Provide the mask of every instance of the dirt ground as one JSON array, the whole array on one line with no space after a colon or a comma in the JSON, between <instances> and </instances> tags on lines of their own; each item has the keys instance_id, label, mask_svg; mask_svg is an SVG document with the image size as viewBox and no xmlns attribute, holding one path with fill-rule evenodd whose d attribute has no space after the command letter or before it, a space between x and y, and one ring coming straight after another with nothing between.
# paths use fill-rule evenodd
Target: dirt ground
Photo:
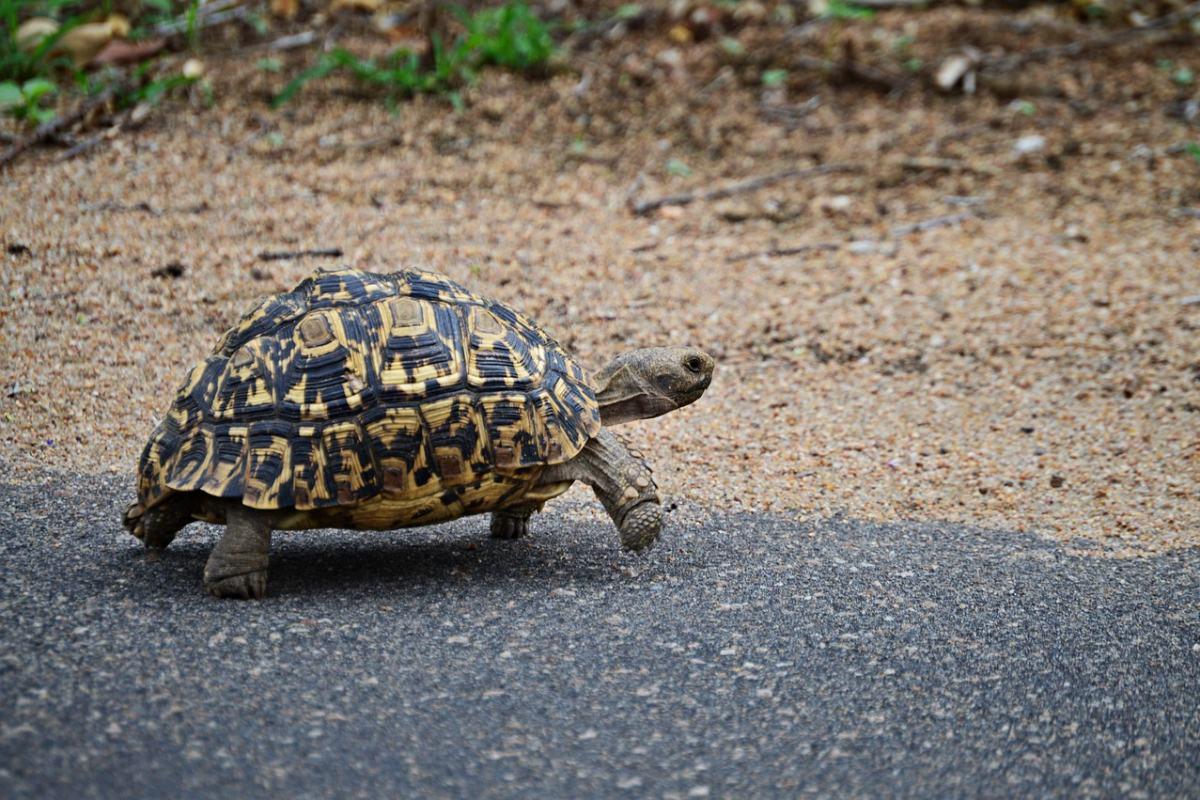
<instances>
[{"instance_id":1,"label":"dirt ground","mask_svg":"<svg viewBox=\"0 0 1200 800\"><path fill-rule=\"evenodd\" d=\"M1135 554L1200 544L1200 347L1200 215L1200 164L1184 148L1200 131L1172 111L1198 91L1174 83L1162 60L1200 68L1195 46L1183 41L1110 49L1082 59L1049 61L968 97L915 89L891 95L791 68L786 86L764 89L757 77L763 65L788 69L793 53L819 51L826 29L807 41L766 25L738 33L749 59L711 41L682 47L661 29L636 30L571 57L572 70L538 82L491 71L466 93L465 112L430 97L404 103L396 116L335 80L309 90L281 113L264 101L282 82L239 52L205 56L216 104L169 102L144 124L77 158L42 150L1 173L0 434L3 461L18 478L41 466L131 474L146 436L186 371L260 295L289 288L318 267L343 263L383 271L411 265L430 267L532 314L590 366L629 347L675 343L703 345L719 359L709 395L686 411L633 426L667 494L686 508L945 520L1047 533L1100 553ZM1062 24L961 9L883 13L859 34L865 53L911 36L912 53L930 63L965 41L995 51L1070 40ZM759 191L634 215L628 201L725 185L738 180L818 164L847 164L847 170L779 182ZM340 247L345 257L261 261L259 252ZM792 256L767 251L823 245ZM286 72L307 56L291 53Z\"/></svg>"}]
</instances>

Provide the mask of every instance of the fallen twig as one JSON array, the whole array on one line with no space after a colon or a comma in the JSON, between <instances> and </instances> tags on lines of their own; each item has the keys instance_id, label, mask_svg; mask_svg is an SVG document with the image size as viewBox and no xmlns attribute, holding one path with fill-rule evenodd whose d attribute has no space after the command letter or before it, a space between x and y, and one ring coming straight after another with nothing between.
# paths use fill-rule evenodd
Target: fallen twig
<instances>
[{"instance_id":1,"label":"fallen twig","mask_svg":"<svg viewBox=\"0 0 1200 800\"><path fill-rule=\"evenodd\" d=\"M1064 56L1076 56L1089 51L1118 45L1141 37L1147 34L1157 32L1200 16L1200 2L1195 2L1177 11L1149 21L1142 26L1123 30L1090 39L1039 48L1022 53L985 59L979 63L979 70L984 71L1010 71L1028 64Z\"/></svg>"},{"instance_id":2,"label":"fallen twig","mask_svg":"<svg viewBox=\"0 0 1200 800\"><path fill-rule=\"evenodd\" d=\"M899 8L928 8L937 4L932 0L855 0L854 5L867 8L874 10L883 10Z\"/></svg>"},{"instance_id":3,"label":"fallen twig","mask_svg":"<svg viewBox=\"0 0 1200 800\"><path fill-rule=\"evenodd\" d=\"M194 18L195 29L202 29L247 15L247 9L238 7L243 0L216 0L216 2L201 4L196 11ZM183 15L174 19L162 23L151 30L153 34L163 36L187 31L192 22L188 19L188 15Z\"/></svg>"},{"instance_id":4,"label":"fallen twig","mask_svg":"<svg viewBox=\"0 0 1200 800\"><path fill-rule=\"evenodd\" d=\"M970 163L959 159L918 156L904 159L901 163L904 169L915 172L929 171L946 172L971 172L984 175L995 175L999 173L998 169L990 165Z\"/></svg>"},{"instance_id":5,"label":"fallen twig","mask_svg":"<svg viewBox=\"0 0 1200 800\"><path fill-rule=\"evenodd\" d=\"M147 202L143 201L132 204L121 203L113 201L103 201L105 202L84 204L78 209L82 212L114 212L118 213L133 212L147 213L153 216L158 216L162 213Z\"/></svg>"},{"instance_id":6,"label":"fallen twig","mask_svg":"<svg viewBox=\"0 0 1200 800\"><path fill-rule=\"evenodd\" d=\"M970 211L936 217L910 224L893 227L888 233L893 237L900 237L916 232L921 232L941 227L956 225L974 217L975 213Z\"/></svg>"},{"instance_id":7,"label":"fallen twig","mask_svg":"<svg viewBox=\"0 0 1200 800\"><path fill-rule=\"evenodd\" d=\"M306 46L315 42L318 38L315 31L309 30L281 37L274 40L257 46L257 49L263 49L275 51L282 51Z\"/></svg>"},{"instance_id":8,"label":"fallen twig","mask_svg":"<svg viewBox=\"0 0 1200 800\"><path fill-rule=\"evenodd\" d=\"M799 104L762 104L759 109L762 117L771 121L783 124L790 132L800 125L803 119L820 107L821 99L819 95L815 95L804 102Z\"/></svg>"},{"instance_id":9,"label":"fallen twig","mask_svg":"<svg viewBox=\"0 0 1200 800\"><path fill-rule=\"evenodd\" d=\"M782 248L777 247L762 251L748 252L732 255L726 259L727 263L734 263L761 256L772 257L781 257L793 255L800 255L815 252L833 251L841 248L844 244L840 242L821 242Z\"/></svg>"},{"instance_id":10,"label":"fallen twig","mask_svg":"<svg viewBox=\"0 0 1200 800\"><path fill-rule=\"evenodd\" d=\"M338 258L343 256L343 250L339 248L327 248L323 249L312 249L296 251L263 251L258 254L258 258L265 261L293 259L303 257L319 257Z\"/></svg>"},{"instance_id":11,"label":"fallen twig","mask_svg":"<svg viewBox=\"0 0 1200 800\"><path fill-rule=\"evenodd\" d=\"M861 166L847 163L830 163L807 168L786 170L742 181L723 187L660 197L647 200L634 201L631 193L629 197L630 208L635 215L641 216L664 206L683 206L698 201L707 201L721 199L738 194L749 192L788 180L841 172L847 173L863 171Z\"/></svg>"},{"instance_id":12,"label":"fallen twig","mask_svg":"<svg viewBox=\"0 0 1200 800\"><path fill-rule=\"evenodd\" d=\"M27 150L35 146L52 140L58 137L66 130L85 118L94 111L108 104L125 85L116 83L93 97L85 99L72 112L39 125L30 136L15 143L0 155L0 167L7 165Z\"/></svg>"},{"instance_id":13,"label":"fallen twig","mask_svg":"<svg viewBox=\"0 0 1200 800\"><path fill-rule=\"evenodd\" d=\"M888 92L899 91L908 87L911 82L910 78L889 72L846 58L837 61L806 56L793 56L790 60L793 65L801 69L807 69L822 73L827 79L858 82Z\"/></svg>"},{"instance_id":14,"label":"fallen twig","mask_svg":"<svg viewBox=\"0 0 1200 800\"><path fill-rule=\"evenodd\" d=\"M58 161L64 161L69 160L93 148L101 143L110 133L106 131L87 138L75 144L61 154L57 158Z\"/></svg>"},{"instance_id":15,"label":"fallen twig","mask_svg":"<svg viewBox=\"0 0 1200 800\"><path fill-rule=\"evenodd\" d=\"M869 253L877 250L881 241L865 239L848 242L818 242L786 247L775 247L761 251L746 252L730 256L726 259L727 263L734 263L759 257L766 257L770 258L840 250L845 247L853 253ZM906 225L896 226L891 229L887 238L899 238L908 234L956 224L977 216L975 212L969 211L929 219Z\"/></svg>"}]
</instances>

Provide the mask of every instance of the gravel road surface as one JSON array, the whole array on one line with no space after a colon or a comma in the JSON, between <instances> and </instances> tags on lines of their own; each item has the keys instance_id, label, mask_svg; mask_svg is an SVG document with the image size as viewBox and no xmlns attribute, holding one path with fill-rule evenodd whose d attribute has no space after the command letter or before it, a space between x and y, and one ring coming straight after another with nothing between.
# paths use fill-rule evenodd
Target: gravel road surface
<instances>
[{"instance_id":1,"label":"gravel road surface","mask_svg":"<svg viewBox=\"0 0 1200 800\"><path fill-rule=\"evenodd\" d=\"M648 557L623 554L609 525L589 520L579 493L537 518L534 537L516 543L490 541L482 518L407 534L335 532L277 535L268 600L259 604L212 600L201 589L201 571L217 529L196 525L155 562L118 525L130 479L46 476L44 485L0 486L0 626L0 795L7 797L488 797L1097 796L1160 797L1200 795L1200 552L1191 549L1138 560L1082 558L1035 536L933 524L873 524L840 517L814 524L744 514L673 526Z\"/></svg>"}]
</instances>

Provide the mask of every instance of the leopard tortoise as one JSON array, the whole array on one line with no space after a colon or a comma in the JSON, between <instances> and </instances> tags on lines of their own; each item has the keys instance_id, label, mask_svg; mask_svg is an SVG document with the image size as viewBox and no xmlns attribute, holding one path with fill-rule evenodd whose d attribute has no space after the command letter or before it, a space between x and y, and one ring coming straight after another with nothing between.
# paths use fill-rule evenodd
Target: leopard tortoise
<instances>
[{"instance_id":1,"label":"leopard tortoise","mask_svg":"<svg viewBox=\"0 0 1200 800\"><path fill-rule=\"evenodd\" d=\"M319 528L395 529L491 511L491 533L500 539L524 536L531 514L578 480L590 485L618 528L622 545L635 551L653 544L662 525L662 510L649 467L608 429L613 424L660 415L696 401L709 385L715 362L701 350L685 347L637 349L621 355L589 379L580 365L535 323L501 303L480 297L442 276L409 270L387 275L346 269L316 272L291 291L265 299L224 336L214 353L193 369L146 445L139 462L137 501L125 512L124 525L149 548L166 548L181 528L198 519L226 526L204 569L204 586L215 596L260 598L265 594L271 531Z\"/></svg>"}]
</instances>

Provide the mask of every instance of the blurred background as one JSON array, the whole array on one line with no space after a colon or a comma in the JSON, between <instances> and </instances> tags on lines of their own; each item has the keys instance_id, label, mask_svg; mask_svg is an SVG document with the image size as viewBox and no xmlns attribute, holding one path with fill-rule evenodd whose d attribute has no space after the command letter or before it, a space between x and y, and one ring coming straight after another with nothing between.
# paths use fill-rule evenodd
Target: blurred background
<instances>
[{"instance_id":1,"label":"blurred background","mask_svg":"<svg viewBox=\"0 0 1200 800\"><path fill-rule=\"evenodd\" d=\"M691 342L718 356L717 380L700 404L635 430L679 516L743 510L888 519L946 519L1052 533L1083 549L1133 555L1200 541L1200 382L1200 95L1199 2L915 2L908 0L437 3L377 0L133 1L0 0L0 345L0 443L15 480L53 470L131 474L145 437L185 373L261 295L286 290L319 267L431 268L529 313L593 369L628 347Z\"/></svg>"}]
</instances>

